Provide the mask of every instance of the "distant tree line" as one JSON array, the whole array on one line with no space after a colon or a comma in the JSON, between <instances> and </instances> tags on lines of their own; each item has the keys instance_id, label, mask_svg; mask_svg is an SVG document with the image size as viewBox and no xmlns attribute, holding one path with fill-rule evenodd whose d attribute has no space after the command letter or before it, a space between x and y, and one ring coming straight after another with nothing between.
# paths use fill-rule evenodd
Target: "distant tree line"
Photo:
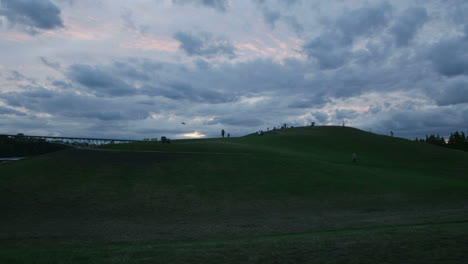
<instances>
[{"instance_id":1,"label":"distant tree line","mask_svg":"<svg viewBox=\"0 0 468 264\"><path fill-rule=\"evenodd\" d=\"M461 150L468 151L468 136L465 136L465 133L456 131L456 132L450 134L449 138L447 140L439 135L426 135L425 139L422 139L416 138L415 141L424 142L435 145L443 147Z\"/></svg>"},{"instance_id":2,"label":"distant tree line","mask_svg":"<svg viewBox=\"0 0 468 264\"><path fill-rule=\"evenodd\" d=\"M33 139L25 137L23 138L19 136L15 137L11 137L3 135L0 135L0 157L20 157L38 155L56 151L68 148L67 146L48 142L42 139Z\"/></svg>"}]
</instances>

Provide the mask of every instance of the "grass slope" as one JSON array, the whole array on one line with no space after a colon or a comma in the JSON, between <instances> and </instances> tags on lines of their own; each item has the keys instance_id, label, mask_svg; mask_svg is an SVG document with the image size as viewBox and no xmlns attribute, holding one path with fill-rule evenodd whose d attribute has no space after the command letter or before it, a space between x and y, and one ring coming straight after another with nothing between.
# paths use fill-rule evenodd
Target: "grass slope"
<instances>
[{"instance_id":1,"label":"grass slope","mask_svg":"<svg viewBox=\"0 0 468 264\"><path fill-rule=\"evenodd\" d=\"M20 139L9 138L3 135L0 135L0 158L19 157L31 156L43 154L63 150L71 147L65 145L47 142L45 141L31 140L19 138Z\"/></svg>"},{"instance_id":2,"label":"grass slope","mask_svg":"<svg viewBox=\"0 0 468 264\"><path fill-rule=\"evenodd\" d=\"M241 138L178 140L169 145L152 142L103 146L101 150L70 149L0 166L0 210L5 213L0 222L0 262L17 263L143 263L182 263L189 262L220 263L321 262L325 263L350 262L398 262L417 263L423 260L428 263L460 262L468 257L464 250L468 244L468 154L417 142L377 135L346 127L309 127L270 131L263 136L250 135ZM360 155L357 165L350 162L353 151Z\"/></svg>"}]
</instances>

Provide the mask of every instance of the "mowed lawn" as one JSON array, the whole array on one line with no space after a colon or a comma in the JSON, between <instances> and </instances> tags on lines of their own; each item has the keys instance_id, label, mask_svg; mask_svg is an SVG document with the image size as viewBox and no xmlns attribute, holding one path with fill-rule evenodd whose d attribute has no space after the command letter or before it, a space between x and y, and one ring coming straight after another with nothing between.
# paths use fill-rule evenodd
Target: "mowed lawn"
<instances>
[{"instance_id":1,"label":"mowed lawn","mask_svg":"<svg viewBox=\"0 0 468 264\"><path fill-rule=\"evenodd\" d=\"M154 142L108 145L96 150L70 149L0 166L0 263L468 263L468 153L441 148L424 143L374 134L347 127L308 127L269 131L262 136L250 135L238 138L186 140L176 140L169 144ZM359 161L355 164L350 160L353 152L358 153Z\"/></svg>"}]
</instances>

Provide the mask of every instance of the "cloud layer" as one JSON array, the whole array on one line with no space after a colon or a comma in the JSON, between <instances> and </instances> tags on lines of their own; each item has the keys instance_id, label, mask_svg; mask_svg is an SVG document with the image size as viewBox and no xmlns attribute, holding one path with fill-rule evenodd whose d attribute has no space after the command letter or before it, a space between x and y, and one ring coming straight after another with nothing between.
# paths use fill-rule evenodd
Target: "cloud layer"
<instances>
[{"instance_id":1,"label":"cloud layer","mask_svg":"<svg viewBox=\"0 0 468 264\"><path fill-rule=\"evenodd\" d=\"M61 10L49 0L0 0L0 16L4 16L12 25L18 24L26 26L30 32L37 32L37 30L49 30L62 27L64 26L61 16Z\"/></svg>"},{"instance_id":2,"label":"cloud layer","mask_svg":"<svg viewBox=\"0 0 468 264\"><path fill-rule=\"evenodd\" d=\"M446 135L454 130L468 130L468 19L462 14L468 7L464 1L429 1L417 4L404 1L371 1L365 4L360 1L245 0L240 1L176 0L156 2L98 1L0 0L0 88L0 117L4 120L1 133L18 133L136 138L194 135L218 136L222 128L234 137L284 124L299 126L314 122L318 125L348 125L375 132L388 134L391 129L398 136L412 138L432 133Z\"/></svg>"},{"instance_id":3,"label":"cloud layer","mask_svg":"<svg viewBox=\"0 0 468 264\"><path fill-rule=\"evenodd\" d=\"M209 7L223 12L227 10L229 6L229 4L228 0L172 0L173 3L181 5L186 4L193 4L201 6Z\"/></svg>"},{"instance_id":4,"label":"cloud layer","mask_svg":"<svg viewBox=\"0 0 468 264\"><path fill-rule=\"evenodd\" d=\"M219 55L225 55L231 57L235 57L235 52L236 48L227 40L220 38L214 38L211 34L207 33L194 34L189 32L176 32L173 38L180 42L180 49L184 51L187 55L192 56L212 57Z\"/></svg>"}]
</instances>

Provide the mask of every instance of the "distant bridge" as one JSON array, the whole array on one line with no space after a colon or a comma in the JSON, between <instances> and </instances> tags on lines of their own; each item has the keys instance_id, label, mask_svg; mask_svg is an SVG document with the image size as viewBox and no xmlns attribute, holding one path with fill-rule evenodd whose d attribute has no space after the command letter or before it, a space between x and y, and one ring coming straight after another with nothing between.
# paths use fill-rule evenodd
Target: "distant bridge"
<instances>
[{"instance_id":1,"label":"distant bridge","mask_svg":"<svg viewBox=\"0 0 468 264\"><path fill-rule=\"evenodd\" d=\"M21 134L12 135L4 134L0 134L0 137L5 137L18 139L23 140L34 139L39 140L43 140L51 142L57 141L61 141L61 143L85 143L98 145L103 144L112 144L137 142L141 142L142 140L119 139L99 138L94 138L72 137L49 136L36 136L26 135L19 133Z\"/></svg>"}]
</instances>

